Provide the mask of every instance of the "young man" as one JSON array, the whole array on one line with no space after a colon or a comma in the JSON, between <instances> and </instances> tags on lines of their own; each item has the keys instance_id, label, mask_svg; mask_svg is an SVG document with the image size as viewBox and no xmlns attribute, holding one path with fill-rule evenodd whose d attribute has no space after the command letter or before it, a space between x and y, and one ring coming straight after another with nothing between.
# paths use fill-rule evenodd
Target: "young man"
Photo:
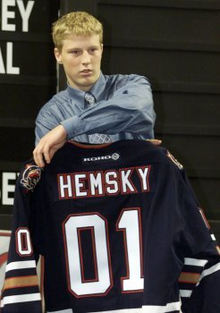
<instances>
[{"instance_id":1,"label":"young man","mask_svg":"<svg viewBox=\"0 0 220 313\"><path fill-rule=\"evenodd\" d=\"M52 34L55 47L54 51L55 57L58 63L63 65L67 80L67 88L57 94L47 103L43 106L38 115L36 121L36 147L33 153L34 158L37 165L43 167L45 164L44 160L49 164L55 152L65 143L66 139L72 139L76 141L94 143L112 142L124 139L154 139L154 134L153 129L156 116L153 107L152 91L148 79L142 76L133 74L129 75L104 75L101 71L101 62L103 50L103 29L102 25L96 18L85 12L71 12L61 17L58 21L53 24Z\"/></svg>"}]
</instances>

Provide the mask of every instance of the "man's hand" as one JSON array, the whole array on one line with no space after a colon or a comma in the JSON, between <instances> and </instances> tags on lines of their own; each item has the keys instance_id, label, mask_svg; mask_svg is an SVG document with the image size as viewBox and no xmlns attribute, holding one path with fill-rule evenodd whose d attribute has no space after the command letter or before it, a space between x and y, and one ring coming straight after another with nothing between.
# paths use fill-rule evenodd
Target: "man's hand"
<instances>
[{"instance_id":1,"label":"man's hand","mask_svg":"<svg viewBox=\"0 0 220 313\"><path fill-rule=\"evenodd\" d=\"M61 125L59 125L48 133L43 137L41 139L35 148L33 152L33 157L35 162L37 166L44 167L45 165L44 159L48 165L49 164L54 155L56 151L62 147L65 143L67 134L65 128Z\"/></svg>"}]
</instances>

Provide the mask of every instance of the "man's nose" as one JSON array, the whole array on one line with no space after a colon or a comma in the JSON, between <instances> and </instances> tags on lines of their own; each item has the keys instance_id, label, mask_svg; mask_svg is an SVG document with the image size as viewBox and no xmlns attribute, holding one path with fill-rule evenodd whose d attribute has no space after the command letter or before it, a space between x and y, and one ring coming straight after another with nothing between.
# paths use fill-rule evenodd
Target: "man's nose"
<instances>
[{"instance_id":1,"label":"man's nose","mask_svg":"<svg viewBox=\"0 0 220 313\"><path fill-rule=\"evenodd\" d=\"M91 59L89 53L86 51L85 51L82 56L82 63L84 64L86 64L90 63Z\"/></svg>"}]
</instances>

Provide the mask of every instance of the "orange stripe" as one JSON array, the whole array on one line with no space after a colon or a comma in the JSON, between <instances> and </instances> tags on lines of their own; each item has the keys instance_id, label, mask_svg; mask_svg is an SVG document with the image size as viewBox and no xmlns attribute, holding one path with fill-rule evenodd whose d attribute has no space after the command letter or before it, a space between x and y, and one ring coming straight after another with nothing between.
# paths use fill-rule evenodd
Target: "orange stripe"
<instances>
[{"instance_id":1,"label":"orange stripe","mask_svg":"<svg viewBox=\"0 0 220 313\"><path fill-rule=\"evenodd\" d=\"M79 147L86 149L91 149L95 148L98 149L106 147L112 144L112 142L108 143L98 144L90 144L92 145L87 144L83 144L78 142L72 141L68 141L68 143L72 144Z\"/></svg>"},{"instance_id":2,"label":"orange stripe","mask_svg":"<svg viewBox=\"0 0 220 313\"><path fill-rule=\"evenodd\" d=\"M186 283L191 283L196 284L198 282L200 275L201 274L196 273L182 272L179 278L179 282Z\"/></svg>"},{"instance_id":3,"label":"orange stripe","mask_svg":"<svg viewBox=\"0 0 220 313\"><path fill-rule=\"evenodd\" d=\"M37 275L33 275L35 276L30 276L14 277L6 279L4 285L3 290L14 288L26 287L31 286L37 286L38 284L38 280Z\"/></svg>"},{"instance_id":4,"label":"orange stripe","mask_svg":"<svg viewBox=\"0 0 220 313\"><path fill-rule=\"evenodd\" d=\"M0 255L0 269L3 264L4 263L6 263L8 257L8 253L7 252Z\"/></svg>"}]
</instances>

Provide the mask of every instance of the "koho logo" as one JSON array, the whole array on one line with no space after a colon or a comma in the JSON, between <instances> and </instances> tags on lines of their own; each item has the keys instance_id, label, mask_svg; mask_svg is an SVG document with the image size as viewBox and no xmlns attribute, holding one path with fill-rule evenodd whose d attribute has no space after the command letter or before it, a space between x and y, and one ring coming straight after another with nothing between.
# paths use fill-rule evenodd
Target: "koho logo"
<instances>
[{"instance_id":1,"label":"koho logo","mask_svg":"<svg viewBox=\"0 0 220 313\"><path fill-rule=\"evenodd\" d=\"M115 161L119 159L120 157L121 156L117 153L113 153L112 155L96 156L91 157L83 158L83 162L107 162L111 160Z\"/></svg>"}]
</instances>

